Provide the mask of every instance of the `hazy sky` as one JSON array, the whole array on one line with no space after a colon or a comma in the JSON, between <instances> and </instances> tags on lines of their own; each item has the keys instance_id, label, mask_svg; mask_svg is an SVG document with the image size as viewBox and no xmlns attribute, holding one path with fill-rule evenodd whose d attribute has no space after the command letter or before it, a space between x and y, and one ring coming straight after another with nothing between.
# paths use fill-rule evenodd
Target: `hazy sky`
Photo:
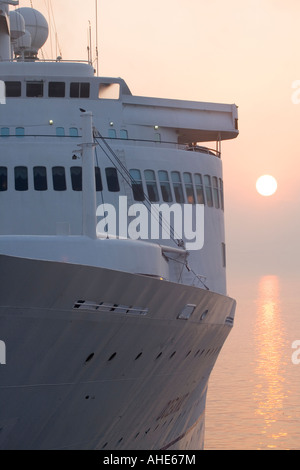
<instances>
[{"instance_id":1,"label":"hazy sky","mask_svg":"<svg viewBox=\"0 0 300 470\"><path fill-rule=\"evenodd\" d=\"M125 79L133 94L171 98L236 103L239 107L239 121L240 135L236 140L222 143L226 198L226 219L228 270L238 272L256 271L260 274L299 274L300 256L300 144L300 104L293 104L292 97L296 90L291 85L300 78L300 2L296 0L149 0L98 0L100 76L120 76ZM95 0L32 0L33 5L48 17L51 2L60 47L64 59L86 59L88 23L90 19L95 37ZM258 195L255 188L256 179L265 172L272 175L278 180L278 192L268 199ZM52 53L56 53L54 23L52 19ZM43 53L50 58L51 50L49 41ZM20 6L30 6L30 0L20 0Z\"/></svg>"}]
</instances>

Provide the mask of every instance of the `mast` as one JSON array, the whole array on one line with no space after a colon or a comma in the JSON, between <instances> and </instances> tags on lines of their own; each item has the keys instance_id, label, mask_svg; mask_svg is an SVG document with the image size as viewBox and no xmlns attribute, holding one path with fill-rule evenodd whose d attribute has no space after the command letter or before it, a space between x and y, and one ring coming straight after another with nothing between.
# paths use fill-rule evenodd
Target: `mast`
<instances>
[{"instance_id":1,"label":"mast","mask_svg":"<svg viewBox=\"0 0 300 470\"><path fill-rule=\"evenodd\" d=\"M93 116L91 112L84 112L81 114L82 124L82 172L83 220L83 235L87 236L93 239L97 239L96 230L96 199L94 153L94 145L92 122L92 118Z\"/></svg>"},{"instance_id":2,"label":"mast","mask_svg":"<svg viewBox=\"0 0 300 470\"><path fill-rule=\"evenodd\" d=\"M98 44L98 0L95 0L95 6L96 24L96 64L97 76L99 76L99 61Z\"/></svg>"}]
</instances>

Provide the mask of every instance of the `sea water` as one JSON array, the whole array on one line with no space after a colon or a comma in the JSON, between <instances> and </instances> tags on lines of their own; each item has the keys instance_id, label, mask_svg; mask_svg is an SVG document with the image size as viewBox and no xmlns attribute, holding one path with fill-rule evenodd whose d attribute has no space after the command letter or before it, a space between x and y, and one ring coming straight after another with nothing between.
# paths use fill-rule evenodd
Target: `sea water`
<instances>
[{"instance_id":1,"label":"sea water","mask_svg":"<svg viewBox=\"0 0 300 470\"><path fill-rule=\"evenodd\" d=\"M205 449L210 450L276 450L300 450L300 366L299 361L300 355L295 348L300 340L300 277L281 277L271 274L261 276L237 279L229 278L228 288L229 294L237 300L235 324L222 350L212 373L209 383L206 413Z\"/></svg>"}]
</instances>

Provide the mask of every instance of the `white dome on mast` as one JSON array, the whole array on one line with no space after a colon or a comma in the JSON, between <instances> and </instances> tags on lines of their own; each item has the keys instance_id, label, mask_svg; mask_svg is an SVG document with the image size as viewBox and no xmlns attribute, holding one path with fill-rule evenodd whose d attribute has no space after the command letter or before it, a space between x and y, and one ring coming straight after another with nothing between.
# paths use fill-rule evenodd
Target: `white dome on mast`
<instances>
[{"instance_id":1,"label":"white dome on mast","mask_svg":"<svg viewBox=\"0 0 300 470\"><path fill-rule=\"evenodd\" d=\"M9 13L10 23L10 36L12 41L13 41L21 37L25 34L25 22L24 18L21 14L16 11L12 11Z\"/></svg>"},{"instance_id":2,"label":"white dome on mast","mask_svg":"<svg viewBox=\"0 0 300 470\"><path fill-rule=\"evenodd\" d=\"M24 36L19 37L14 43L14 51L17 56L24 56L25 59L33 59L33 60L37 58L38 51L45 43L48 37L49 31L47 20L45 18L40 12L32 8L28 8L24 7L16 10L16 12L24 18L25 26L26 30Z\"/></svg>"}]
</instances>

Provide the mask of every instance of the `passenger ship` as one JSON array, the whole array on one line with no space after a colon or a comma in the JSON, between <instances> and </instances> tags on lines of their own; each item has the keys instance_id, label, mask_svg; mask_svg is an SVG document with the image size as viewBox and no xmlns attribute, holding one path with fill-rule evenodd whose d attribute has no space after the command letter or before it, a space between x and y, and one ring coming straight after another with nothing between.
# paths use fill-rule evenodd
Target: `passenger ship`
<instances>
[{"instance_id":1,"label":"passenger ship","mask_svg":"<svg viewBox=\"0 0 300 470\"><path fill-rule=\"evenodd\" d=\"M5 348L0 367L0 449L194 450L204 448L205 405L209 376L234 322L235 301L227 295L221 141L238 137L237 106L231 105L133 96L123 79L97 76L91 63L40 60L37 56L48 35L48 24L40 12L30 8L9 9L9 5L18 5L18 1L0 1L0 80L6 92L0 105L0 339ZM139 239L117 231L123 213L116 217L116 231L108 221L108 208L119 209L121 200L133 209L137 204L158 210L159 224L171 227L169 239L160 227L159 237ZM174 207L186 209L190 206L194 217L199 207L204 209L203 244L199 249L188 249L190 239L175 221ZM139 225L130 211L127 222Z\"/></svg>"}]
</instances>

